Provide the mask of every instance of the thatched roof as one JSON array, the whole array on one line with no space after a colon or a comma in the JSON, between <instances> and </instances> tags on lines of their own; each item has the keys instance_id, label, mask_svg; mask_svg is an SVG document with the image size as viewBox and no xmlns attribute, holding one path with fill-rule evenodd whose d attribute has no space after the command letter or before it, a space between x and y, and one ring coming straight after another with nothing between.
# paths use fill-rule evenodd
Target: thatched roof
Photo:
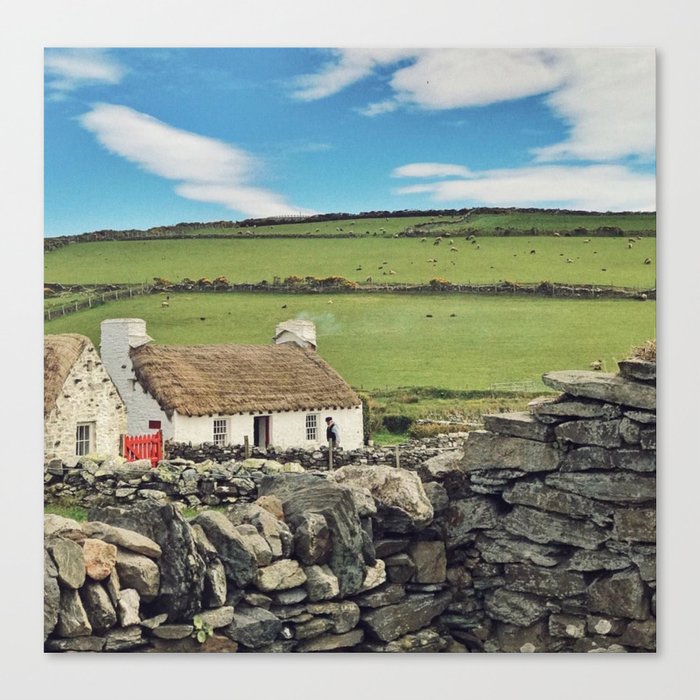
<instances>
[{"instance_id":1,"label":"thatched roof","mask_svg":"<svg viewBox=\"0 0 700 700\"><path fill-rule=\"evenodd\" d=\"M132 349L130 353L137 379L150 393L169 416L175 411L182 415L195 416L218 414L228 415L255 412L314 410L326 408L347 408L360 405L360 399L336 371L315 352L290 343L276 345L202 345L198 346L146 345Z\"/></svg>"},{"instance_id":2,"label":"thatched roof","mask_svg":"<svg viewBox=\"0 0 700 700\"><path fill-rule=\"evenodd\" d=\"M44 415L48 416L54 407L70 371L86 347L92 344L88 337L77 334L62 334L58 335L44 335Z\"/></svg>"}]
</instances>

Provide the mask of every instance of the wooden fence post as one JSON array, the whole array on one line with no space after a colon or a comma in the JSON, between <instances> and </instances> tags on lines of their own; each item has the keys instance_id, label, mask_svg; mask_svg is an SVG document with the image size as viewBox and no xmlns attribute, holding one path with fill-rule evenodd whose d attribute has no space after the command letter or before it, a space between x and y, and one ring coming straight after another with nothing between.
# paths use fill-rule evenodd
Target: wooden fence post
<instances>
[{"instance_id":1,"label":"wooden fence post","mask_svg":"<svg viewBox=\"0 0 700 700\"><path fill-rule=\"evenodd\" d=\"M329 439L328 444L328 462L329 470L333 470L333 441Z\"/></svg>"},{"instance_id":2,"label":"wooden fence post","mask_svg":"<svg viewBox=\"0 0 700 700\"><path fill-rule=\"evenodd\" d=\"M244 453L245 459L246 459L250 458L251 454L249 439L249 435L245 435L244 438Z\"/></svg>"},{"instance_id":3,"label":"wooden fence post","mask_svg":"<svg viewBox=\"0 0 700 700\"><path fill-rule=\"evenodd\" d=\"M400 468L400 462L399 445L395 445L395 466L397 469Z\"/></svg>"}]
</instances>

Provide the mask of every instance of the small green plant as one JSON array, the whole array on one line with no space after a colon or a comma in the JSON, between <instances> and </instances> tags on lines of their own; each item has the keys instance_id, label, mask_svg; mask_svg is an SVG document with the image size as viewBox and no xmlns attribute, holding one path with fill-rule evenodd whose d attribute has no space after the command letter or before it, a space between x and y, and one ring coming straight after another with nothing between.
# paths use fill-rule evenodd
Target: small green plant
<instances>
[{"instance_id":1,"label":"small green plant","mask_svg":"<svg viewBox=\"0 0 700 700\"><path fill-rule=\"evenodd\" d=\"M207 639L213 635L213 629L210 624L203 620L201 615L198 614L193 617L193 622L194 630L191 637L195 638L202 645Z\"/></svg>"}]
</instances>

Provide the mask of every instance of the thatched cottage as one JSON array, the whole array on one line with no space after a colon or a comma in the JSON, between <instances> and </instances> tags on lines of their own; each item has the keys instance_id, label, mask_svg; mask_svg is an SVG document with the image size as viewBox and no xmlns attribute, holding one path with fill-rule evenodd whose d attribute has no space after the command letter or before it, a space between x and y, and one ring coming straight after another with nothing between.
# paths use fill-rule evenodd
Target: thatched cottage
<instances>
[{"instance_id":1,"label":"thatched cottage","mask_svg":"<svg viewBox=\"0 0 700 700\"><path fill-rule=\"evenodd\" d=\"M126 408L89 338L74 333L44 336L44 436L45 456L54 456L69 464L75 464L81 456L93 453L105 455L118 455L120 448L120 435L126 432L127 424Z\"/></svg>"},{"instance_id":2,"label":"thatched cottage","mask_svg":"<svg viewBox=\"0 0 700 700\"><path fill-rule=\"evenodd\" d=\"M331 414L341 430L341 444L346 450L360 447L363 442L362 406L359 397L342 378L315 350L315 335L306 324L291 330L303 330L303 337L286 330L276 334L276 341L269 345L203 345L197 346L155 345L147 334L144 319L106 319L101 325L101 357L127 408L129 435L162 430L164 439L188 443L243 444L245 436L253 446L314 447L326 444L324 417Z\"/></svg>"}]
</instances>

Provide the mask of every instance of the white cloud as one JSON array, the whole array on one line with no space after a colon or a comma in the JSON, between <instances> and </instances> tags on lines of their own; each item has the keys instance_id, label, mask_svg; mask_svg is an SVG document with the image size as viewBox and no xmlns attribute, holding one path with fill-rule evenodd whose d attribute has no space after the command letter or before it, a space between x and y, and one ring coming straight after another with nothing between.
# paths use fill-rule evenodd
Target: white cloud
<instances>
[{"instance_id":1,"label":"white cloud","mask_svg":"<svg viewBox=\"0 0 700 700\"><path fill-rule=\"evenodd\" d=\"M464 166L459 165L436 163L413 163L395 168L391 173L392 177L430 178L431 177L448 177L452 176L471 177L472 175L471 171Z\"/></svg>"},{"instance_id":2,"label":"white cloud","mask_svg":"<svg viewBox=\"0 0 700 700\"><path fill-rule=\"evenodd\" d=\"M450 180L403 187L394 190L394 194L406 195L415 194L429 194L434 202L457 202L464 206L551 206L600 211L655 211L655 178L653 174L637 173L623 166L613 165L572 166L542 165L522 168L494 170L472 173L472 179Z\"/></svg>"},{"instance_id":3,"label":"white cloud","mask_svg":"<svg viewBox=\"0 0 700 700\"><path fill-rule=\"evenodd\" d=\"M548 161L566 159L609 160L631 154L652 159L655 151L655 56L652 50L600 49L592 51L574 50L566 52L564 58L568 80L561 88L548 97L547 103L572 126L568 140L534 151L539 161Z\"/></svg>"},{"instance_id":4,"label":"white cloud","mask_svg":"<svg viewBox=\"0 0 700 700\"><path fill-rule=\"evenodd\" d=\"M327 97L372 74L378 65L391 64L411 56L416 52L406 49L344 49L332 51L333 59L325 64L319 72L298 76L292 83L293 90L292 97L304 101L310 101Z\"/></svg>"},{"instance_id":5,"label":"white cloud","mask_svg":"<svg viewBox=\"0 0 700 700\"><path fill-rule=\"evenodd\" d=\"M194 200L217 203L252 216L269 216L293 213L316 213L287 203L283 196L262 188L252 187L249 182L259 167L258 161L245 151L221 141L175 128L152 117L124 106L97 103L91 111L81 116L80 121L83 127L94 134L100 144L112 153L121 156L147 172L181 183L174 189L178 195Z\"/></svg>"},{"instance_id":6,"label":"white cloud","mask_svg":"<svg viewBox=\"0 0 700 700\"><path fill-rule=\"evenodd\" d=\"M314 100L329 96L374 73L381 67L390 69L398 63L388 81L389 97L357 110L365 116L374 116L403 107L436 110L476 107L530 96L547 95L546 103L570 128L568 139L537 150L534 154L539 162L570 159L611 160L627 156L653 158L655 135L655 97L654 52L649 49L475 49L348 49L335 51L332 60L317 73L301 76L294 97L305 100Z\"/></svg>"},{"instance_id":7,"label":"white cloud","mask_svg":"<svg viewBox=\"0 0 700 700\"><path fill-rule=\"evenodd\" d=\"M86 85L97 84L116 84L121 81L126 71L124 67L104 50L100 49L46 49L44 59L45 73L52 78L47 84L50 89L59 93L65 93Z\"/></svg>"}]
</instances>

